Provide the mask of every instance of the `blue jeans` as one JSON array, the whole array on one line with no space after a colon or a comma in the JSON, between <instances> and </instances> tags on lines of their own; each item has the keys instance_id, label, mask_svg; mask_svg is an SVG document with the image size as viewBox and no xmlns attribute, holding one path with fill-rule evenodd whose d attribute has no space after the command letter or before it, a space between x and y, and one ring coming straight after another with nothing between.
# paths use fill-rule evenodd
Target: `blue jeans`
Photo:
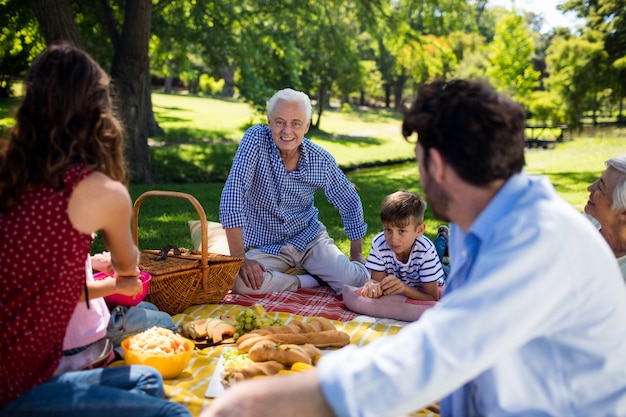
<instances>
[{"instance_id":1,"label":"blue jeans","mask_svg":"<svg viewBox=\"0 0 626 417\"><path fill-rule=\"evenodd\" d=\"M35 417L39 416L78 417L130 416L143 417L190 417L191 413L182 405L164 399L163 381L160 375L154 368L141 365L126 366L64 373L56 376L47 381L32 388L0 409L0 417Z\"/></svg>"},{"instance_id":2,"label":"blue jeans","mask_svg":"<svg viewBox=\"0 0 626 417\"><path fill-rule=\"evenodd\" d=\"M448 239L442 234L438 234L433 242L443 268L446 279L449 274L449 268L450 268L449 264L443 264L443 260L446 248L448 243Z\"/></svg>"},{"instance_id":3,"label":"blue jeans","mask_svg":"<svg viewBox=\"0 0 626 417\"><path fill-rule=\"evenodd\" d=\"M176 333L177 327L168 313L158 310L158 308L149 302L142 302L134 307L117 306L111 312L111 316L107 330L107 336L114 345L116 352L121 353L120 345L123 340L128 337L142 332L154 326L169 329Z\"/></svg>"}]
</instances>

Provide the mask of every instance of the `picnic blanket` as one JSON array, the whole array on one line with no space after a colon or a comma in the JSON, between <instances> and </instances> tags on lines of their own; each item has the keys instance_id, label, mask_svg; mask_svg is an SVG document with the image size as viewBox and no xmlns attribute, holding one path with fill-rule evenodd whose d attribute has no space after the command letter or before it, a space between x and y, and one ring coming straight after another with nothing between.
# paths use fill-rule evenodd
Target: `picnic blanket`
<instances>
[{"instance_id":1,"label":"picnic blanket","mask_svg":"<svg viewBox=\"0 0 626 417\"><path fill-rule=\"evenodd\" d=\"M179 326L191 321L209 317L219 317L223 315L236 316L247 307L254 306L257 317L261 315L287 323L294 319L304 321L314 317L329 321L339 330L347 332L350 336L352 345L363 346L377 339L398 333L402 328L403 322L392 321L388 323L374 317L360 316L346 308L340 297L327 287L318 287L309 289L302 289L296 292L286 292L267 294L260 296L249 296L237 294L229 294L218 304L207 304L190 306L183 313L173 316L174 323ZM193 350L188 367L177 378L165 381L166 395L168 399L185 405L194 416L199 416L202 409L210 405L212 398L206 398L205 394L216 368L217 363L224 349L232 345L220 345ZM438 417L438 408L435 406L427 409L417 411L410 416L429 417Z\"/></svg>"},{"instance_id":2,"label":"picnic blanket","mask_svg":"<svg viewBox=\"0 0 626 417\"><path fill-rule=\"evenodd\" d=\"M335 294L333 290L328 287L320 286L311 288L304 288L297 291L284 291L260 295L247 295L230 293L225 296L221 303L248 306L259 304L268 312L282 312L291 313L302 316L312 316L328 318L328 319L342 321L350 321L359 315L347 309L342 300L342 297Z\"/></svg>"}]
</instances>

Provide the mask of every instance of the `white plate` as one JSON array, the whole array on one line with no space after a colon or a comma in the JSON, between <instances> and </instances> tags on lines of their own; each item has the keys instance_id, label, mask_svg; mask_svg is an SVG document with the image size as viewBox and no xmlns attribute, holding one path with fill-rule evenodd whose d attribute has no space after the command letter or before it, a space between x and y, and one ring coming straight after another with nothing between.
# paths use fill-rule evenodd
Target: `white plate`
<instances>
[{"instance_id":1,"label":"white plate","mask_svg":"<svg viewBox=\"0 0 626 417\"><path fill-rule=\"evenodd\" d=\"M221 376L224 370L224 354L230 349L234 349L231 347L225 347L222 351L217 363L213 374L209 382L209 384L205 393L205 397L210 398L214 398L218 396L223 393L225 389L221 381Z\"/></svg>"},{"instance_id":2,"label":"white plate","mask_svg":"<svg viewBox=\"0 0 626 417\"><path fill-rule=\"evenodd\" d=\"M225 387L222 383L222 378L221 376L224 370L224 363L225 361L224 356L226 352L230 349L236 349L236 347L225 347L222 352L215 367L214 372L209 382L209 384L205 393L205 397L210 398L216 398L225 391ZM321 350L322 355L333 350L324 349L326 350Z\"/></svg>"}]
</instances>

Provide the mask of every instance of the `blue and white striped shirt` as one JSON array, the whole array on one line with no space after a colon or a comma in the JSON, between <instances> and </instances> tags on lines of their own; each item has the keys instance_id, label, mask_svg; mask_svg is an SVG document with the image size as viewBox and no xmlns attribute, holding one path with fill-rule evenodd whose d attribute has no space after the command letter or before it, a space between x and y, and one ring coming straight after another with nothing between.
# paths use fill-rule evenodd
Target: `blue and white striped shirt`
<instances>
[{"instance_id":1,"label":"blue and white striped shirt","mask_svg":"<svg viewBox=\"0 0 626 417\"><path fill-rule=\"evenodd\" d=\"M444 272L433 243L424 235L417 237L414 244L410 255L408 261L404 263L398 260L394 252L388 247L383 231L373 239L371 249L365 267L372 271L383 272L387 275L394 275L403 282L412 287L418 288L423 283L438 281L438 285L444 285Z\"/></svg>"},{"instance_id":2,"label":"blue and white striped shirt","mask_svg":"<svg viewBox=\"0 0 626 417\"><path fill-rule=\"evenodd\" d=\"M321 223L318 219L318 210L314 205L314 196L317 190L322 189L328 201L338 209L344 224L344 229L350 241L364 238L367 228L359 195L329 152L305 138L301 145L301 154L297 170L288 173L271 135L270 129L264 125L254 125L244 134L223 190L220 205L220 221L224 228L243 227L244 248L259 248L268 253L278 255L283 245L291 244L302 252L321 230Z\"/></svg>"}]
</instances>

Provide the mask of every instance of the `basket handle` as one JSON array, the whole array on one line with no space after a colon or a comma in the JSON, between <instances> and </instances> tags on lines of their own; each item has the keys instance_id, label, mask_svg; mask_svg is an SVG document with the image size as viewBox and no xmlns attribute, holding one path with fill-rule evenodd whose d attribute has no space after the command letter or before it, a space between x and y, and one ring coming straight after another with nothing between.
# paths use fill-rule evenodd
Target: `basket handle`
<instances>
[{"instance_id":1,"label":"basket handle","mask_svg":"<svg viewBox=\"0 0 626 417\"><path fill-rule=\"evenodd\" d=\"M133 206L132 227L132 232L134 243L138 248L138 216L140 207L143 201L149 197L165 197L182 199L188 201L194 207L200 218L201 228L201 267L203 274L203 278L206 280L208 276L208 252L207 248L208 244L207 231L207 221L205 212L201 205L195 197L189 194L180 192L152 190L145 192L138 197Z\"/></svg>"}]
</instances>

